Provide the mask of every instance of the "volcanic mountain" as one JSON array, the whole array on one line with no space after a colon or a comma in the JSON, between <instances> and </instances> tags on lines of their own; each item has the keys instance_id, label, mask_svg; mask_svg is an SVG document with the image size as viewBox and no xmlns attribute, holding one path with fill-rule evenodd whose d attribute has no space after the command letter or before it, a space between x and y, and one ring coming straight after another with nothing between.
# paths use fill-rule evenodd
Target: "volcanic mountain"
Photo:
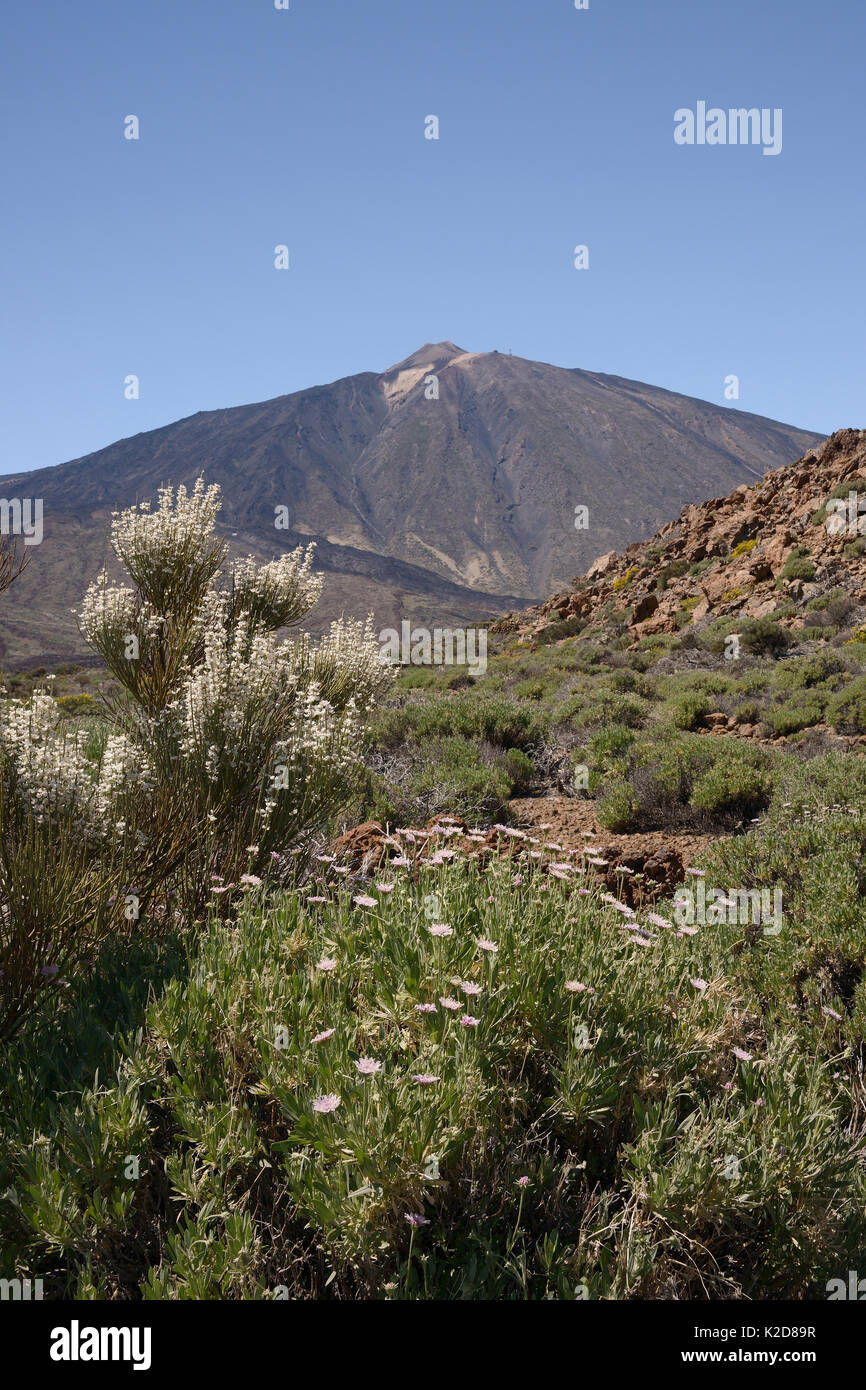
<instances>
[{"instance_id":1,"label":"volcanic mountain","mask_svg":"<svg viewBox=\"0 0 866 1390\"><path fill-rule=\"evenodd\" d=\"M682 506L751 482L808 450L821 436L770 420L613 376L559 367L494 352L469 354L449 341L425 346L383 373L368 372L252 405L203 412L52 468L0 478L2 496L44 499L44 542L30 548L31 563L0 608L0 657L5 662L75 654L84 649L70 611L104 563L112 570L106 539L111 510L151 497L164 482L192 484L200 473L223 488L221 527L235 553L268 558L303 541L317 541L316 566L327 572L324 593L308 624L314 631L342 612L362 616L371 610L382 627L408 619L428 626L475 623L548 593L603 551L646 537ZM274 528L279 508L288 508L289 529Z\"/></svg>"}]
</instances>

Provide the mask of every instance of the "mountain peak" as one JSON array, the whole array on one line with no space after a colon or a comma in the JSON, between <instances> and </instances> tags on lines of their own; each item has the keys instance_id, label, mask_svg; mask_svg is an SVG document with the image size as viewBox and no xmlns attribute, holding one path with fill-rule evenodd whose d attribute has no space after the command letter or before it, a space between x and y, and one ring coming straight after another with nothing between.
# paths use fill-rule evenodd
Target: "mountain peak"
<instances>
[{"instance_id":1,"label":"mountain peak","mask_svg":"<svg viewBox=\"0 0 866 1390\"><path fill-rule=\"evenodd\" d=\"M446 340L436 343L427 343L405 359L395 364L384 372L383 376L389 376L395 373L408 370L434 369L442 367L456 357L465 355L465 350L450 341Z\"/></svg>"}]
</instances>

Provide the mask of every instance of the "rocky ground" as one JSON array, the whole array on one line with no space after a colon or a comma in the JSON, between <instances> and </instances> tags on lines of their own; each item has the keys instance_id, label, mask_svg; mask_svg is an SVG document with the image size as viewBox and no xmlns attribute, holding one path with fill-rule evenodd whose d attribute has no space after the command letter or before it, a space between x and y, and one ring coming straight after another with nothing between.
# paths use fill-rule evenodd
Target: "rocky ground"
<instances>
[{"instance_id":1,"label":"rocky ground","mask_svg":"<svg viewBox=\"0 0 866 1390\"><path fill-rule=\"evenodd\" d=\"M649 541L632 544L621 554L612 551L600 556L572 586L525 613L508 613L492 631L517 633L527 643L543 638L558 624L569 620L585 622L588 627L625 619L638 636L680 631L684 609L695 628L717 617L760 619L776 611L782 596L791 599L796 610L779 621L792 632L808 625L804 606L830 588L843 588L857 603L866 604L866 548L850 544L866 534L866 431L840 430L793 465L770 472L757 484L737 488L730 496L687 507ZM860 513L839 513L834 529L828 528L825 506L830 494L841 487L846 508L848 488L859 498ZM801 551L808 551L813 578L786 577L785 570Z\"/></svg>"}]
</instances>

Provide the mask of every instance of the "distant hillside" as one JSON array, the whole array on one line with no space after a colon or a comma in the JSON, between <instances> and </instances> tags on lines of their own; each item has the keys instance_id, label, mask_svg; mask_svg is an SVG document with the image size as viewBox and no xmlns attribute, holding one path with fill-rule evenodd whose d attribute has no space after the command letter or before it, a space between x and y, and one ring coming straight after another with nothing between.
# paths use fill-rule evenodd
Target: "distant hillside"
<instances>
[{"instance_id":1,"label":"distant hillside","mask_svg":"<svg viewBox=\"0 0 866 1390\"><path fill-rule=\"evenodd\" d=\"M866 431L841 430L790 466L772 471L761 482L738 487L728 496L689 506L648 541L630 544L621 555L612 551L601 556L567 588L526 612L510 613L494 625L494 631L517 633L527 642L546 641L568 632L631 630L635 638L715 627L736 635L744 625L769 620L790 636L823 626L828 605L844 604L850 615L866 602Z\"/></svg>"},{"instance_id":2,"label":"distant hillside","mask_svg":"<svg viewBox=\"0 0 866 1390\"><path fill-rule=\"evenodd\" d=\"M200 472L223 488L222 526L235 551L267 558L310 538L318 542L317 565L329 574L322 600L312 616L318 627L340 613L374 613L383 627L406 617L420 623L475 623L560 587L601 552L649 535L685 502L696 502L754 480L805 452L820 436L793 427L628 380L494 353L471 354L448 342L426 346L382 374L366 373L254 405L204 412L56 467L0 479L0 493L44 499L44 540L0 615L0 658L8 663L45 652L74 654L83 650L71 613L92 577L109 558L106 537L111 510L152 496L163 482L191 484ZM288 506L290 530L275 530L275 507ZM575 529L575 507L588 507L589 528Z\"/></svg>"}]
</instances>

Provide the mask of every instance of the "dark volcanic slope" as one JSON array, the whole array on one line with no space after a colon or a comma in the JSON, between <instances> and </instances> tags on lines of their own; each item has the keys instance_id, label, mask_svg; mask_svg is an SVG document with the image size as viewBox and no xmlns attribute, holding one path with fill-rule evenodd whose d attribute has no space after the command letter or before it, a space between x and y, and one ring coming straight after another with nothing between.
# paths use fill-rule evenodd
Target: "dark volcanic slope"
<instances>
[{"instance_id":1,"label":"dark volcanic slope","mask_svg":"<svg viewBox=\"0 0 866 1390\"><path fill-rule=\"evenodd\" d=\"M468 354L451 343L429 345L381 375L367 373L255 405L204 412L53 468L0 480L3 495L44 498L45 541L33 550L31 566L0 605L0 654L6 658L82 649L69 612L106 556L105 537L110 510L154 495L162 482L191 484L201 471L224 490L223 524L239 549L268 557L303 538L320 538L319 565L330 574L315 616L317 626L341 611L363 614L372 608L383 625L405 617L428 624L476 620L552 591L602 552L652 534L680 505L730 491L801 455L820 438L813 433L620 378L556 367L496 353ZM274 530L274 508L288 505L293 532ZM589 530L574 529L574 508L589 507ZM438 377L439 399L427 399L426 385L432 372Z\"/></svg>"}]
</instances>

